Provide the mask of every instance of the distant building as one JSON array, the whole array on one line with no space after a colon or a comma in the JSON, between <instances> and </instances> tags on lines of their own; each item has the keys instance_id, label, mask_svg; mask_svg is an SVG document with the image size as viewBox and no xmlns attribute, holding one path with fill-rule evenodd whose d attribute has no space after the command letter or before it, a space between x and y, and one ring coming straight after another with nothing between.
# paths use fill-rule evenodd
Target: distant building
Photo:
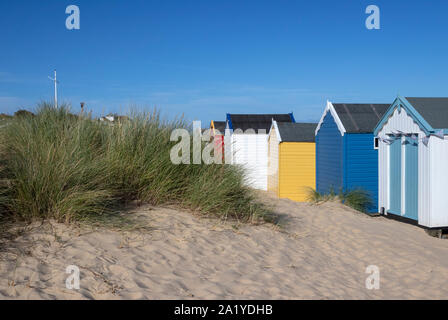
<instances>
[{"instance_id":1,"label":"distant building","mask_svg":"<svg viewBox=\"0 0 448 320\"><path fill-rule=\"evenodd\" d=\"M114 122L115 118L115 116L113 115L107 115L103 117L100 117L100 121L105 121Z\"/></svg>"},{"instance_id":2,"label":"distant building","mask_svg":"<svg viewBox=\"0 0 448 320\"><path fill-rule=\"evenodd\" d=\"M99 118L100 121L112 122L120 122L125 121L131 119L127 116L122 116L115 114L109 114L105 116Z\"/></svg>"}]
</instances>

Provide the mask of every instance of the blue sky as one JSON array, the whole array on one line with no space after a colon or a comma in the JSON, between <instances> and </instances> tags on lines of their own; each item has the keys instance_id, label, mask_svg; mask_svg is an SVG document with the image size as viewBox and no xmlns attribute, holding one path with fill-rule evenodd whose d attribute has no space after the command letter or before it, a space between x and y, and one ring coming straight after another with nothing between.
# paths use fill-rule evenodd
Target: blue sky
<instances>
[{"instance_id":1,"label":"blue sky","mask_svg":"<svg viewBox=\"0 0 448 320\"><path fill-rule=\"evenodd\" d=\"M12 113L22 107L32 110L40 100L52 100L53 88L48 77L55 67L58 71L60 100L70 102L76 111L83 100L96 115L112 112L125 113L132 107L143 109L159 108L165 116L172 117L184 113L187 119L198 119L208 123L211 119L224 120L226 113L261 113L294 112L297 121L319 120L327 99L338 102L392 102L398 93L404 96L447 96L448 50L446 15L448 11L448 1L321 1L298 1L201 0L191 1L111 0L77 1L54 0L0 1L0 112ZM365 8L372 3L381 9L381 30L367 30L365 26ZM67 30L65 8L72 4L80 6L81 30Z\"/></svg>"}]
</instances>

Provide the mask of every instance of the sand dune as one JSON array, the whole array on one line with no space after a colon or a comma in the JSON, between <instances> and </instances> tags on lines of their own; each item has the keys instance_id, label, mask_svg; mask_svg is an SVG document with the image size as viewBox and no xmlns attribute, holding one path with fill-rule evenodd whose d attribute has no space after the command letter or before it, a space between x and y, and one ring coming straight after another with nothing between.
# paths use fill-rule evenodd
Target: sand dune
<instances>
[{"instance_id":1,"label":"sand dune","mask_svg":"<svg viewBox=\"0 0 448 320\"><path fill-rule=\"evenodd\" d=\"M154 229L148 232L121 232L81 229L54 223L41 225L5 244L0 253L0 299L397 299L419 299L448 298L448 240L431 238L420 228L381 217L368 217L335 203L328 203L317 206L285 200L269 199L281 217L282 228L276 228L271 225L233 227L231 223L197 217L189 213L169 208L141 207L139 213ZM67 265L77 265L81 271L80 290L70 290L65 287ZM377 265L380 270L380 290L368 290L365 285L367 265Z\"/></svg>"}]
</instances>

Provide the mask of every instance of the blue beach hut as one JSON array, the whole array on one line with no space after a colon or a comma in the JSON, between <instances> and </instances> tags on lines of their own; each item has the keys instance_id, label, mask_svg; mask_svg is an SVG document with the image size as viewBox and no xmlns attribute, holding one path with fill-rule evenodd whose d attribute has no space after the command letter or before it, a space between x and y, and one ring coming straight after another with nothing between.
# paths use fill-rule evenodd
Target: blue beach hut
<instances>
[{"instance_id":1,"label":"blue beach hut","mask_svg":"<svg viewBox=\"0 0 448 320\"><path fill-rule=\"evenodd\" d=\"M316 188L318 192L326 194L333 190L337 193L340 189L345 190L363 189L370 194L373 203L368 212L377 212L378 190L378 150L374 143L373 130L391 104L356 104L332 103L328 101L324 112L316 129Z\"/></svg>"}]
</instances>

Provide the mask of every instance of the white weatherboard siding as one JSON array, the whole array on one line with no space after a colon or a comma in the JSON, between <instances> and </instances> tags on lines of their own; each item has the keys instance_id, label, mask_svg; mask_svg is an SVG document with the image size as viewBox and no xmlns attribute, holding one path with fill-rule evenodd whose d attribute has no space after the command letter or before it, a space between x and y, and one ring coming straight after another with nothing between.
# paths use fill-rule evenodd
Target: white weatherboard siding
<instances>
[{"instance_id":1,"label":"white weatherboard siding","mask_svg":"<svg viewBox=\"0 0 448 320\"><path fill-rule=\"evenodd\" d=\"M430 208L431 212L430 227L437 227L448 226L448 150L448 138L446 135L443 140L435 136L431 136L428 146L430 146L430 169L431 193L427 196L430 196L431 202Z\"/></svg>"},{"instance_id":2,"label":"white weatherboard siding","mask_svg":"<svg viewBox=\"0 0 448 320\"><path fill-rule=\"evenodd\" d=\"M263 190L267 190L267 177L268 155L268 149L267 134L232 134L230 137L232 164L241 165L245 170L245 180L247 185L253 188Z\"/></svg>"},{"instance_id":3,"label":"white weatherboard siding","mask_svg":"<svg viewBox=\"0 0 448 320\"><path fill-rule=\"evenodd\" d=\"M418 156L419 168L418 177L419 181L418 192L419 196L418 203L418 223L425 226L431 226L431 187L430 182L431 180L429 167L430 155L430 147L435 137L431 137L427 147L420 141L418 148ZM426 135L406 112L402 107L400 113L397 108L377 135L384 138L389 134L395 133L399 130L405 133L410 133L417 134L420 139ZM379 145L379 208L384 207L386 211L390 209L389 194L389 150L390 146L380 140ZM404 197L402 197L402 215L404 212ZM402 182L402 195L404 195L403 189L405 185Z\"/></svg>"},{"instance_id":4,"label":"white weatherboard siding","mask_svg":"<svg viewBox=\"0 0 448 320\"><path fill-rule=\"evenodd\" d=\"M431 189L430 164L431 154L430 156L431 144L434 137L431 137L427 146L423 142L419 141L418 154L419 152L418 159L418 196L418 224L429 227L431 226ZM426 135L421 131L418 138L422 138Z\"/></svg>"}]
</instances>

